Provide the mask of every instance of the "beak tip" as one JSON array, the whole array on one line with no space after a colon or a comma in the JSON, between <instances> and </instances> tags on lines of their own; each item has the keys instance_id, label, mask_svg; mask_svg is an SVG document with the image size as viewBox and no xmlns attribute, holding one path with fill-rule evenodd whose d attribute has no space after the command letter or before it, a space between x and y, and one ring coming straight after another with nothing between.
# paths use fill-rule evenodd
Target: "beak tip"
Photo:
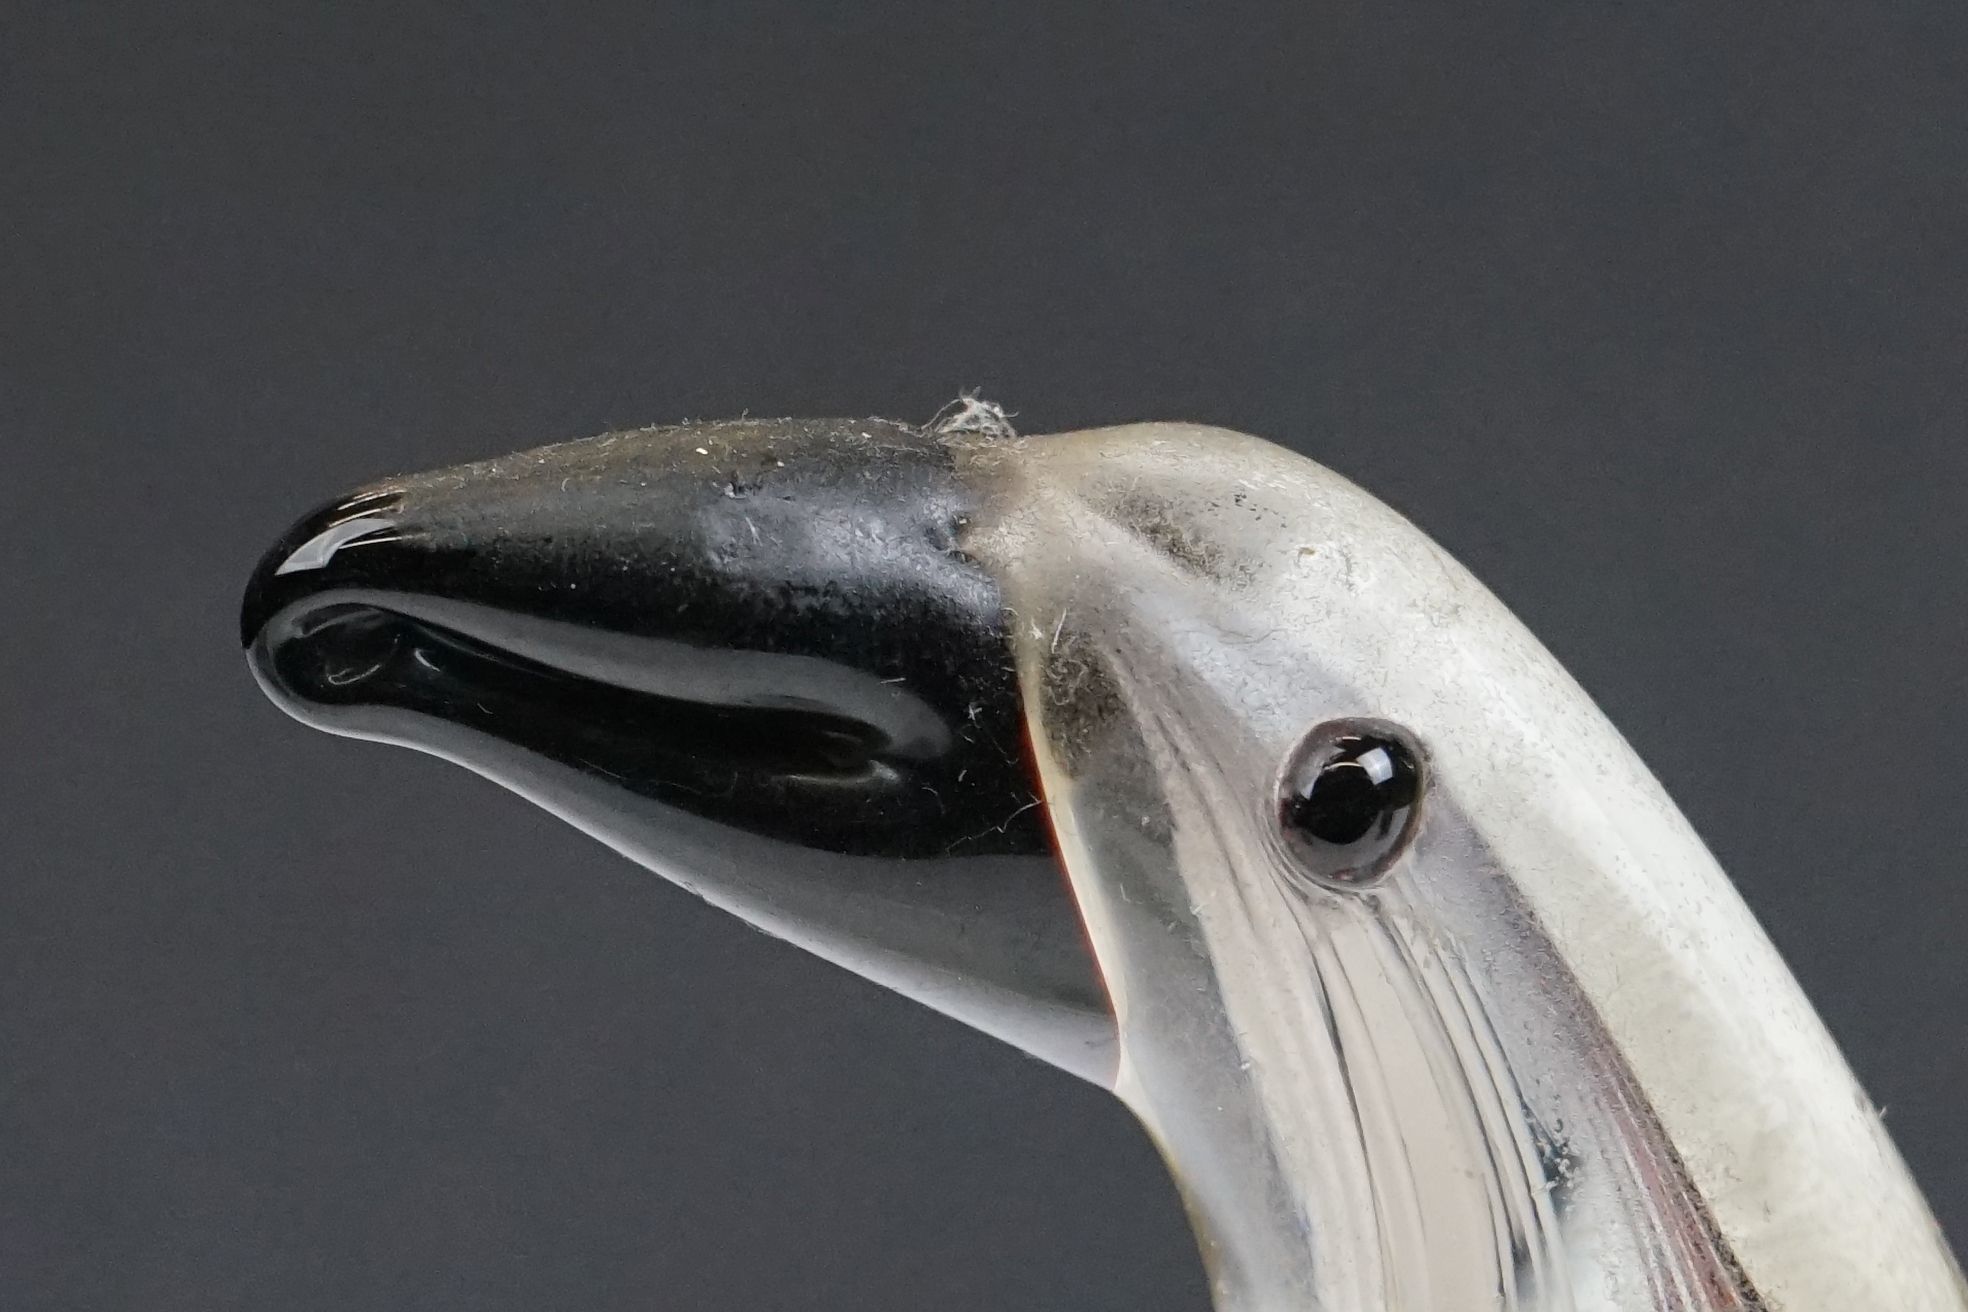
<instances>
[{"instance_id":1,"label":"beak tip","mask_svg":"<svg viewBox=\"0 0 1968 1312\"><path fill-rule=\"evenodd\" d=\"M241 647L251 650L266 624L294 597L319 588L323 576L307 577L310 571L321 571L341 547L395 526L391 516L402 500L400 491L370 488L324 503L297 520L263 555L250 576L242 598L240 617Z\"/></svg>"},{"instance_id":2,"label":"beak tip","mask_svg":"<svg viewBox=\"0 0 1968 1312\"><path fill-rule=\"evenodd\" d=\"M242 649L251 650L275 608L271 603L269 585L278 567L277 550L269 552L254 569L242 596L239 618L239 636Z\"/></svg>"}]
</instances>

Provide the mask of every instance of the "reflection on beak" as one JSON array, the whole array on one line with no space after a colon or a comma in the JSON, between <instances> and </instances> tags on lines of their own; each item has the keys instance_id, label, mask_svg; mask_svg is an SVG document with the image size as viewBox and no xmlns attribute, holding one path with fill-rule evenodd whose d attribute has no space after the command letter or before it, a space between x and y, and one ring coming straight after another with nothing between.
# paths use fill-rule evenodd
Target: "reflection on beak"
<instances>
[{"instance_id":1,"label":"reflection on beak","mask_svg":"<svg viewBox=\"0 0 1968 1312\"><path fill-rule=\"evenodd\" d=\"M541 803L635 859L755 923L1095 1080L1110 1079L1115 1025L1055 854L1025 752L1023 719L996 582L954 547L970 497L936 437L875 421L779 421L623 433L383 483L306 516L269 552L246 590L241 631L262 686L295 717L333 732L406 744L453 759Z\"/></svg>"}]
</instances>

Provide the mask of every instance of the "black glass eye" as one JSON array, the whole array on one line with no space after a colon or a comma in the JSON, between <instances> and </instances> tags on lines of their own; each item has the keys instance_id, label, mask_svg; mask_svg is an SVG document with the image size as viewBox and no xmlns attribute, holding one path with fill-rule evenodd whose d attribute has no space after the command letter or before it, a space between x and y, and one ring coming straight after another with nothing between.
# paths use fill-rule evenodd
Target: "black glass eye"
<instances>
[{"instance_id":1,"label":"black glass eye","mask_svg":"<svg viewBox=\"0 0 1968 1312\"><path fill-rule=\"evenodd\" d=\"M1280 785L1279 818L1288 846L1306 869L1320 880L1357 888L1379 881L1411 836L1425 782L1420 755L1400 729L1378 721L1342 720L1320 725L1300 744L1286 766Z\"/></svg>"}]
</instances>

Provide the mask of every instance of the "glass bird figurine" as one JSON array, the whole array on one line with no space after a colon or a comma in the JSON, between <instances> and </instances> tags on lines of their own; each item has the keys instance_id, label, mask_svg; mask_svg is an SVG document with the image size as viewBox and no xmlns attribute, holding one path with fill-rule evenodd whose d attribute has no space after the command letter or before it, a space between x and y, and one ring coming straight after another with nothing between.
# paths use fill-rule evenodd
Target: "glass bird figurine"
<instances>
[{"instance_id":1,"label":"glass bird figurine","mask_svg":"<svg viewBox=\"0 0 1968 1312\"><path fill-rule=\"evenodd\" d=\"M1961 1312L1968 1292L1924 1201L1818 1017L1710 854L1642 763L1574 681L1485 588L1410 523L1339 476L1275 445L1217 428L1149 423L1028 439L976 402L925 428L878 420L744 420L622 432L371 485L304 518L267 556L248 586L241 629L253 671L276 703L308 725L433 752L489 777L743 919L1111 1090L1138 1116L1178 1179L1221 1310L1345 1312Z\"/></svg>"}]
</instances>

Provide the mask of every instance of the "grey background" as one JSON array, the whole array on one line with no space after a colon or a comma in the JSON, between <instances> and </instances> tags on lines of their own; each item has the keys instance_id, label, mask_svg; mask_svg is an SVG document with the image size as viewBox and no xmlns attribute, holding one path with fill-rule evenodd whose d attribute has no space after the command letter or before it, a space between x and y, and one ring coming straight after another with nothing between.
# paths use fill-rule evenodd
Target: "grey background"
<instances>
[{"instance_id":1,"label":"grey background","mask_svg":"<svg viewBox=\"0 0 1968 1312\"><path fill-rule=\"evenodd\" d=\"M541 7L23 5L0 6L0 602L0 1306L12 1308L1202 1308L1203 1283L1174 1195L1144 1138L1105 1096L716 917L490 786L428 759L307 733L260 700L235 647L236 594L257 554L301 509L362 479L618 426L739 412L927 415L962 386L983 386L1036 431L1138 418L1203 419L1285 439L1380 492L1472 565L1566 661L1653 765L1741 885L1857 1066L1956 1242L1968 1241L1968 978L1964 978L1968 404L1968 13L1957 3L1297 4L1181 6L652 3L578 14Z\"/></svg>"}]
</instances>

